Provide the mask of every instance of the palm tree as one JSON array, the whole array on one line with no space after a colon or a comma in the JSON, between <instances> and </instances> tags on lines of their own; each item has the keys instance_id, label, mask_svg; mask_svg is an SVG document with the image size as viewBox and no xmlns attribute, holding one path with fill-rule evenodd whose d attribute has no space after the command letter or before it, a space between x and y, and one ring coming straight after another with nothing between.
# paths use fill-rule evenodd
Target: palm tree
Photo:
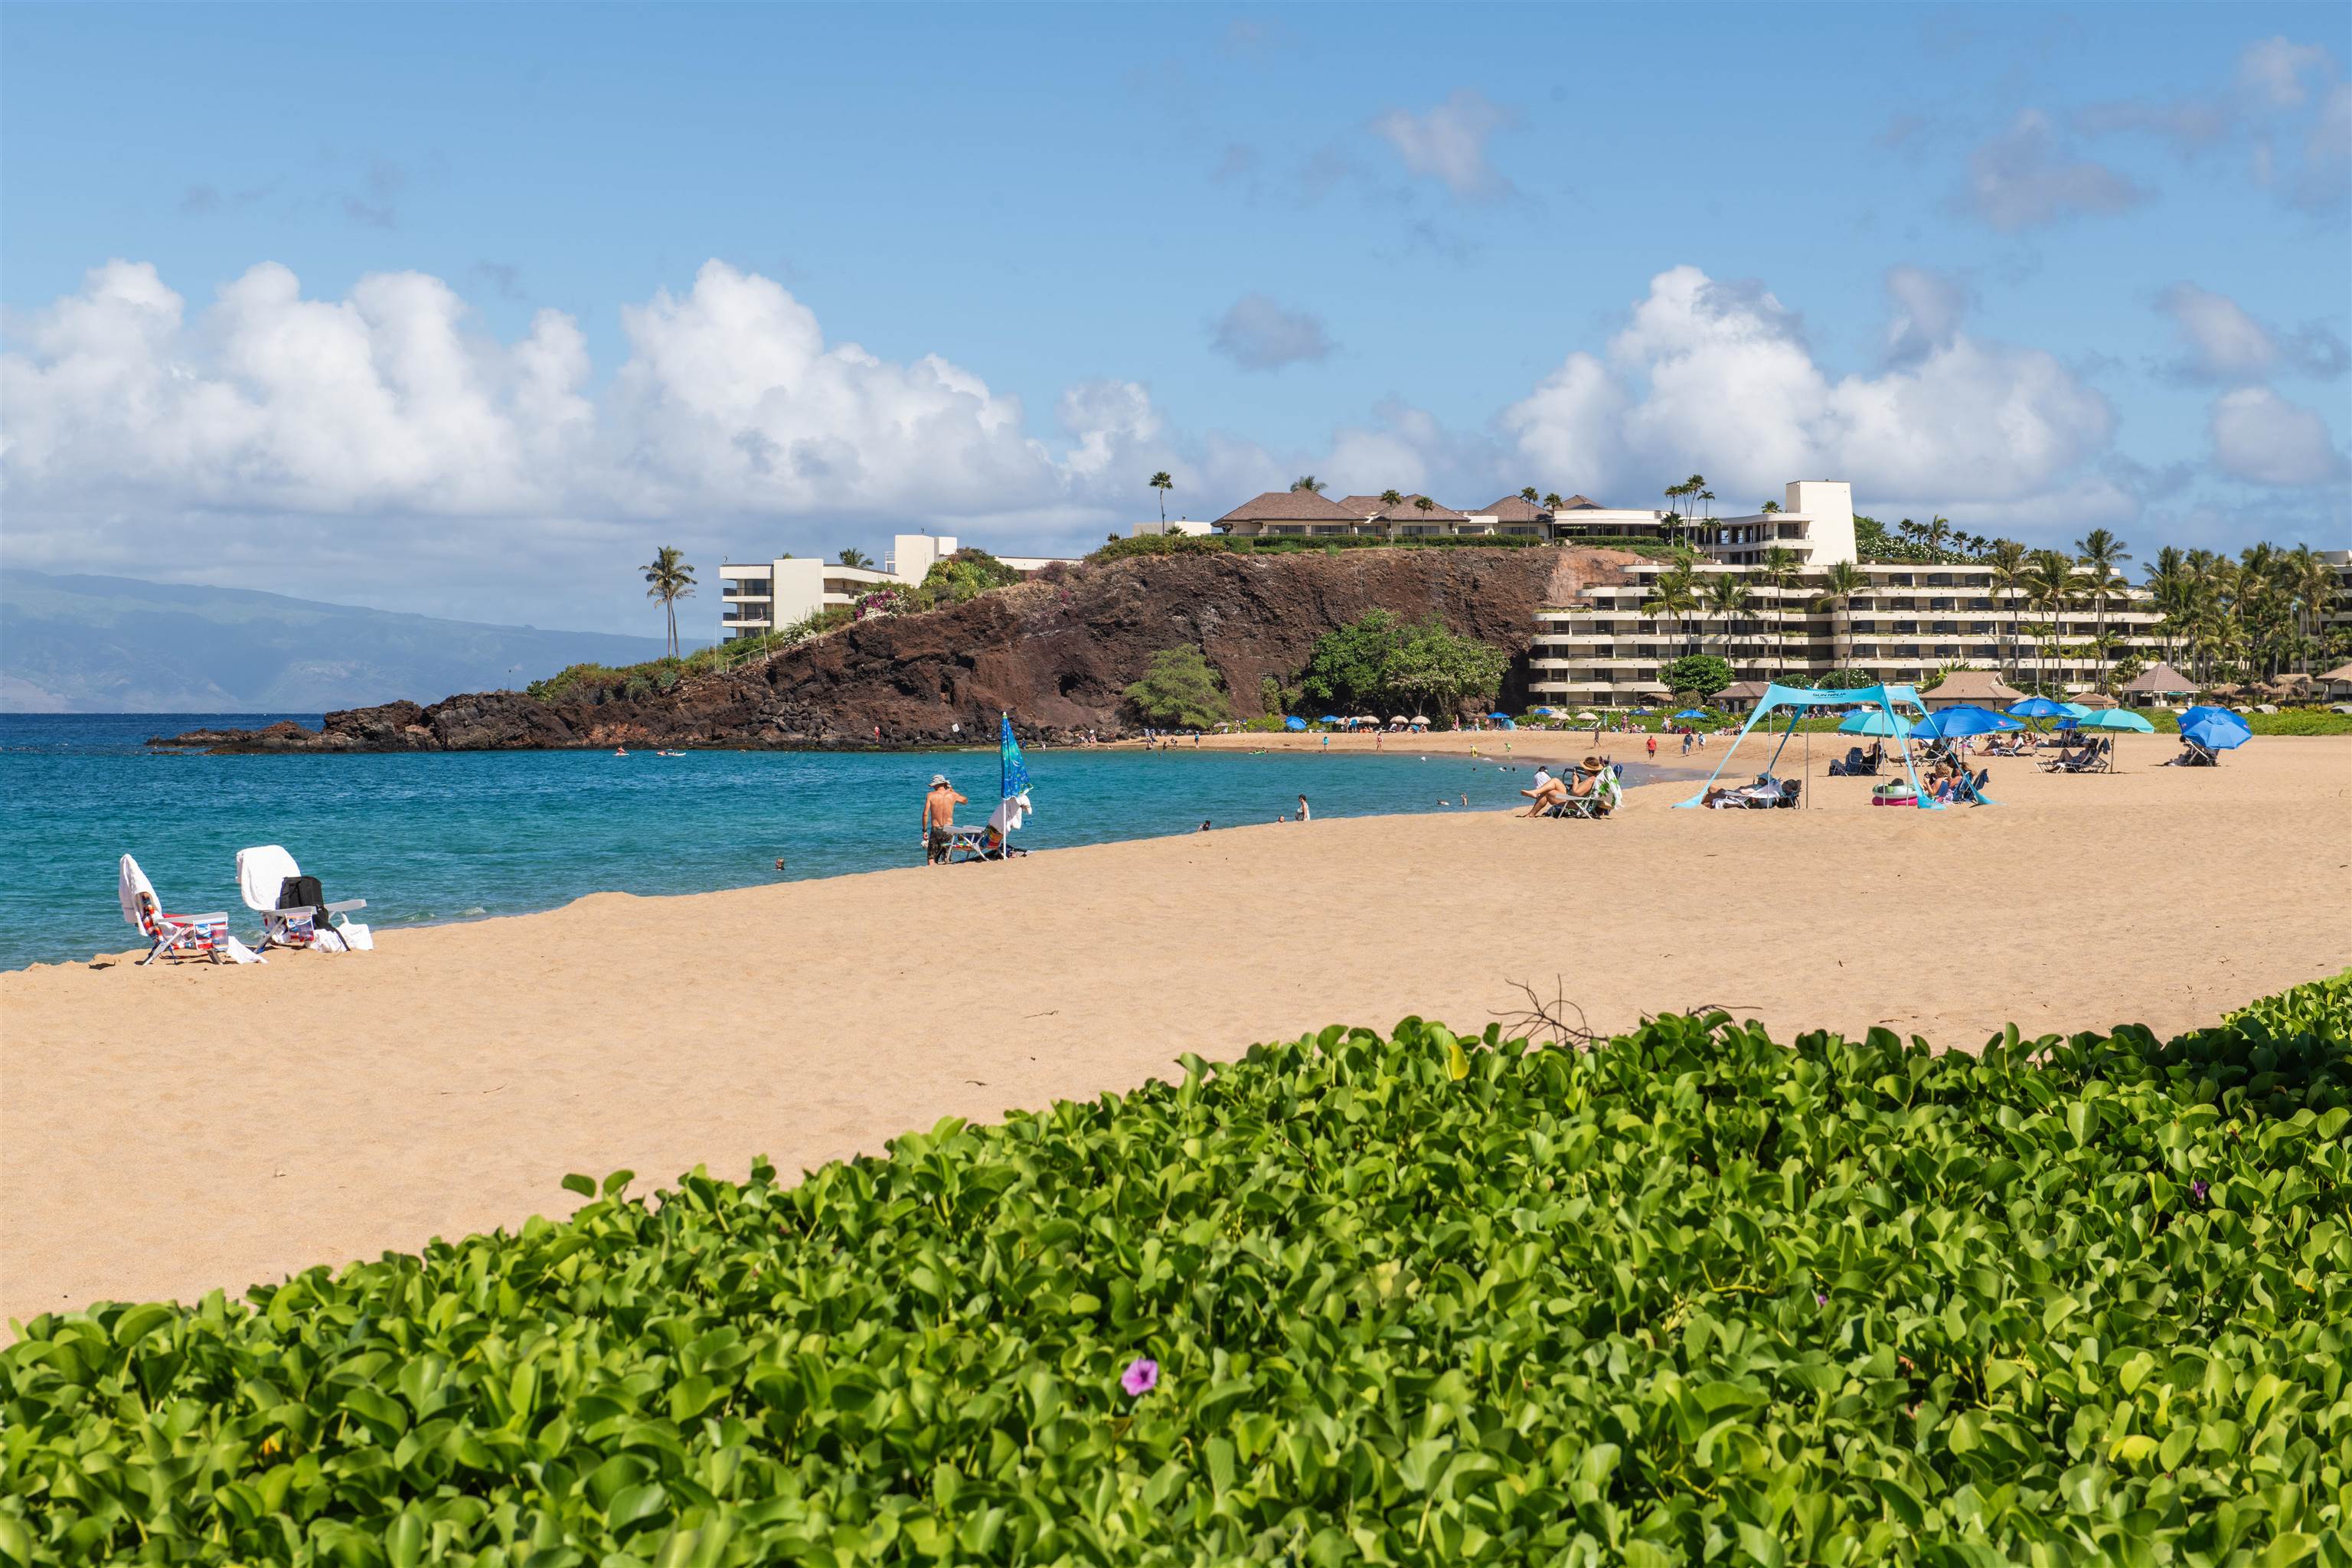
<instances>
[{"instance_id":1,"label":"palm tree","mask_svg":"<svg viewBox=\"0 0 2352 1568\"><path fill-rule=\"evenodd\" d=\"M1759 511L1763 514L1777 514L1783 510L1780 502L1774 500L1767 500L1760 505Z\"/></svg>"},{"instance_id":2,"label":"palm tree","mask_svg":"<svg viewBox=\"0 0 2352 1568\"><path fill-rule=\"evenodd\" d=\"M645 581L648 584L646 597L660 602L665 611L667 654L674 658L679 652L675 605L677 599L692 595L695 580L692 567L683 560L682 552L674 546L660 546L653 562L642 569Z\"/></svg>"},{"instance_id":3,"label":"palm tree","mask_svg":"<svg viewBox=\"0 0 2352 1568\"><path fill-rule=\"evenodd\" d=\"M1384 505L1392 507L1402 504L1403 498L1400 492L1392 488L1381 492L1380 499Z\"/></svg>"},{"instance_id":4,"label":"palm tree","mask_svg":"<svg viewBox=\"0 0 2352 1568\"><path fill-rule=\"evenodd\" d=\"M1412 502L1415 509L1425 515L1433 510L1435 504L1426 495L1416 495Z\"/></svg>"},{"instance_id":5,"label":"palm tree","mask_svg":"<svg viewBox=\"0 0 2352 1568\"><path fill-rule=\"evenodd\" d=\"M1539 494L1534 486L1526 486L1519 492L1520 499L1532 505L1537 503Z\"/></svg>"},{"instance_id":6,"label":"palm tree","mask_svg":"<svg viewBox=\"0 0 2352 1568\"><path fill-rule=\"evenodd\" d=\"M1294 480L1289 489L1292 493L1306 492L1319 494L1325 487L1325 483L1312 475L1304 475Z\"/></svg>"},{"instance_id":7,"label":"palm tree","mask_svg":"<svg viewBox=\"0 0 2352 1568\"><path fill-rule=\"evenodd\" d=\"M1165 515L1165 497L1167 492L1172 489L1172 477L1168 471L1156 471L1149 481L1150 487L1159 492L1160 516L1164 530Z\"/></svg>"},{"instance_id":8,"label":"palm tree","mask_svg":"<svg viewBox=\"0 0 2352 1568\"><path fill-rule=\"evenodd\" d=\"M1543 497L1542 504L1547 510L1556 511L1563 506L1565 500L1557 492L1549 492Z\"/></svg>"},{"instance_id":9,"label":"palm tree","mask_svg":"<svg viewBox=\"0 0 2352 1568\"><path fill-rule=\"evenodd\" d=\"M1855 563L1840 562L1830 566L1823 580L1823 591L1813 600L1812 608L1817 613L1842 614L1847 610L1855 596L1868 588L1868 577ZM1849 616L1846 633L1847 653L1844 665L1851 666L1853 640L1851 620Z\"/></svg>"},{"instance_id":10,"label":"palm tree","mask_svg":"<svg viewBox=\"0 0 2352 1568\"><path fill-rule=\"evenodd\" d=\"M2105 637L2105 612L2109 596L2113 596L2119 577L2118 565L2132 559L2123 542L2103 527L2090 531L2074 547L2082 565L2087 570L2095 595L2095 639Z\"/></svg>"},{"instance_id":11,"label":"palm tree","mask_svg":"<svg viewBox=\"0 0 2352 1568\"><path fill-rule=\"evenodd\" d=\"M1759 581L1775 590L1773 607L1776 649L1775 673L1785 666L1785 601L1788 591L1800 578L1800 567L1793 551L1776 544L1767 549L1759 576Z\"/></svg>"},{"instance_id":12,"label":"palm tree","mask_svg":"<svg viewBox=\"0 0 2352 1568\"><path fill-rule=\"evenodd\" d=\"M1991 544L1986 557L1990 586L2007 599L2010 615L2009 635L2003 643L2008 658L2002 671L2005 678L2014 670L2015 642L2018 626L2018 596L2027 583L2026 549L2020 542L1998 538Z\"/></svg>"},{"instance_id":13,"label":"palm tree","mask_svg":"<svg viewBox=\"0 0 2352 1568\"><path fill-rule=\"evenodd\" d=\"M873 560L861 550L853 547L844 549L838 552L837 561L840 565L848 568L871 570Z\"/></svg>"},{"instance_id":14,"label":"palm tree","mask_svg":"<svg viewBox=\"0 0 2352 1568\"><path fill-rule=\"evenodd\" d=\"M1722 619L1726 626L1724 645L1727 662L1731 662L1733 646L1732 628L1737 618L1749 612L1754 598L1748 586L1733 573L1725 571L1707 579L1704 597L1704 609L1710 617Z\"/></svg>"},{"instance_id":15,"label":"palm tree","mask_svg":"<svg viewBox=\"0 0 2352 1568\"><path fill-rule=\"evenodd\" d=\"M2027 558L2024 584L2029 606L2046 612L2051 617L2049 646L2059 653L2059 683L2063 689L2063 617L2075 592L2075 563L2063 552L2045 549L2032 552ZM2037 689L2048 686L2046 666L2037 663Z\"/></svg>"},{"instance_id":16,"label":"palm tree","mask_svg":"<svg viewBox=\"0 0 2352 1568\"><path fill-rule=\"evenodd\" d=\"M1922 540L1932 552L1940 556L1946 541L1953 537L1953 531L1948 519L1937 514L1921 530Z\"/></svg>"},{"instance_id":17,"label":"palm tree","mask_svg":"<svg viewBox=\"0 0 2352 1568\"><path fill-rule=\"evenodd\" d=\"M1689 617L1699 611L1700 604L1695 586L1695 579L1692 563L1685 560L1660 573L1653 584L1652 596L1640 606L1643 615L1654 619L1671 616L1686 628Z\"/></svg>"}]
</instances>

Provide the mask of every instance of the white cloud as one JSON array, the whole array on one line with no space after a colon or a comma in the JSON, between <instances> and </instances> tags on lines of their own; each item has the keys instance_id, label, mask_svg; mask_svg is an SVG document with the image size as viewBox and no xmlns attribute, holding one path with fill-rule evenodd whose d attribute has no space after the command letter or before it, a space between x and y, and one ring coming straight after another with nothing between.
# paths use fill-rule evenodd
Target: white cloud
<instances>
[{"instance_id":1,"label":"white cloud","mask_svg":"<svg viewBox=\"0 0 2352 1568\"><path fill-rule=\"evenodd\" d=\"M1334 347L1320 319L1308 310L1286 309L1262 293L1250 293L1237 300L1212 329L1211 344L1217 351L1245 370L1276 370L1288 363L1326 359Z\"/></svg>"},{"instance_id":2,"label":"white cloud","mask_svg":"<svg viewBox=\"0 0 2352 1568\"><path fill-rule=\"evenodd\" d=\"M2080 216L2116 214L2143 204L2147 196L2125 175L2103 164L2070 154L2061 144L2050 119L2039 110L2022 110L2007 129L1971 152L1960 199L1963 208L1997 230L2007 233L2052 225Z\"/></svg>"},{"instance_id":3,"label":"white cloud","mask_svg":"<svg viewBox=\"0 0 2352 1568\"><path fill-rule=\"evenodd\" d=\"M2311 96L2313 79L2324 81L2334 76L2334 60L2328 50L2320 45L2299 44L2276 36L2252 43L2241 55L2236 74L2237 86L2252 100L2269 108L2285 110L2302 106Z\"/></svg>"},{"instance_id":4,"label":"white cloud","mask_svg":"<svg viewBox=\"0 0 2352 1568\"><path fill-rule=\"evenodd\" d=\"M1602 361L1577 354L1500 421L1526 461L1592 495L1699 468L1723 496L1767 496L1792 477L1850 477L1860 497L1927 498L1943 505L2019 504L2074 482L2111 441L2115 419L2106 401L2046 353L1970 339L1953 319L1940 321L1908 362L1878 374L1834 376L1815 362L1789 310L1755 285L1721 285L1693 267L1660 273ZM1917 277L1889 275L1898 321L1915 319L1922 294ZM1952 303L1943 292L1928 290L1938 306Z\"/></svg>"},{"instance_id":5,"label":"white cloud","mask_svg":"<svg viewBox=\"0 0 2352 1568\"><path fill-rule=\"evenodd\" d=\"M2267 387L2254 386L2234 389L2216 400L2208 414L2214 464L2225 473L2252 482L2277 487L2301 487L2341 481L2349 471L2345 457L2334 445L2325 420L2316 412L2293 404Z\"/></svg>"},{"instance_id":6,"label":"white cloud","mask_svg":"<svg viewBox=\"0 0 2352 1568\"><path fill-rule=\"evenodd\" d=\"M2289 334L2256 320L2232 299L2182 281L2168 288L2158 298L2158 309L2171 318L2187 351L2174 371L2184 379L2228 384L2259 382L2284 369L2324 378L2342 375L2352 363L2352 353L2340 335L2323 323L2308 323Z\"/></svg>"},{"instance_id":7,"label":"white cloud","mask_svg":"<svg viewBox=\"0 0 2352 1568\"><path fill-rule=\"evenodd\" d=\"M1383 112L1371 122L1371 129L1389 142L1411 174L1440 180L1458 198L1475 201L1492 200L1509 194L1512 187L1491 165L1486 145L1494 132L1512 122L1509 112L1470 88L1455 90L1444 102L1419 115L1401 109Z\"/></svg>"},{"instance_id":8,"label":"white cloud","mask_svg":"<svg viewBox=\"0 0 2352 1568\"><path fill-rule=\"evenodd\" d=\"M1885 282L1895 310L1887 328L1885 357L1889 363L1913 363L1936 350L1948 346L1957 335L1969 303L1968 289L1956 279L1928 268L1901 265L1889 268Z\"/></svg>"}]
</instances>

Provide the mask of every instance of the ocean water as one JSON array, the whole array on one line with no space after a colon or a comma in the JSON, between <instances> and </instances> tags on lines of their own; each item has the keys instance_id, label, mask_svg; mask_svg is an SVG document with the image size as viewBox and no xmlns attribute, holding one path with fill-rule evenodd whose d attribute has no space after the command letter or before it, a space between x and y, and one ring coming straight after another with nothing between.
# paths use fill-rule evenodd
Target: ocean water
<instances>
[{"instance_id":1,"label":"ocean water","mask_svg":"<svg viewBox=\"0 0 2352 1568\"><path fill-rule=\"evenodd\" d=\"M235 852L248 844L282 843L331 898L365 897L365 921L382 929L545 910L598 889L667 895L921 863L918 811L929 774L945 771L972 803L958 819L983 822L997 795L998 757L989 750L866 754L698 751L680 757L581 752L336 756L214 756L150 751L144 739L206 724L256 726L289 715L0 716L0 969L138 946L117 905L116 866L121 853L135 855L168 910L231 912L233 929L251 934L235 886ZM1015 841L1035 850L1278 819L1305 792L1319 817L1437 810L1438 797L1494 808L1516 801L1530 769L1415 753L1406 745L1384 754L1048 750L1027 753L1035 814ZM1576 737L1544 742L1516 738L1551 755L1577 749Z\"/></svg>"}]
</instances>

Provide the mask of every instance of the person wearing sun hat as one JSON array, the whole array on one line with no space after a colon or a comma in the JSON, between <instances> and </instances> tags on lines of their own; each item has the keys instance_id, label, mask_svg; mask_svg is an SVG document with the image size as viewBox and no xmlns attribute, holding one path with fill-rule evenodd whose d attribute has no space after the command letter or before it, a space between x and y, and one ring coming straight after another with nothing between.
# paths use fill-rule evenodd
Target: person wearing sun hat
<instances>
[{"instance_id":1,"label":"person wearing sun hat","mask_svg":"<svg viewBox=\"0 0 2352 1568\"><path fill-rule=\"evenodd\" d=\"M955 791L945 774L934 773L923 806L922 833L929 861L933 864L946 863L953 834L953 813L955 805L966 803L966 797Z\"/></svg>"}]
</instances>

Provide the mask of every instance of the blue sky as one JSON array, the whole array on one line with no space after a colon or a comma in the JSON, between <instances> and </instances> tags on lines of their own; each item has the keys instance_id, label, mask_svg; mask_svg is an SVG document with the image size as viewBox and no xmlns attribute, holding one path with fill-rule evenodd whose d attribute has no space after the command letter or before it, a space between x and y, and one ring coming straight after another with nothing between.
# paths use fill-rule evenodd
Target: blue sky
<instances>
[{"instance_id":1,"label":"blue sky","mask_svg":"<svg viewBox=\"0 0 2352 1568\"><path fill-rule=\"evenodd\" d=\"M14 6L0 13L0 299L6 305L8 557L24 564L211 581L547 625L635 626L625 567L674 539L698 560L834 548L924 523L1003 549L1078 549L1151 510L1150 469L1176 472L1178 509L1207 516L1308 468L1344 489L1422 489L1460 506L1529 483L1636 505L1694 469L1746 509L1796 477L1853 478L1859 508L2051 542L2104 524L2143 544L2350 539L2352 12L2339 6L870 7Z\"/></svg>"}]
</instances>

